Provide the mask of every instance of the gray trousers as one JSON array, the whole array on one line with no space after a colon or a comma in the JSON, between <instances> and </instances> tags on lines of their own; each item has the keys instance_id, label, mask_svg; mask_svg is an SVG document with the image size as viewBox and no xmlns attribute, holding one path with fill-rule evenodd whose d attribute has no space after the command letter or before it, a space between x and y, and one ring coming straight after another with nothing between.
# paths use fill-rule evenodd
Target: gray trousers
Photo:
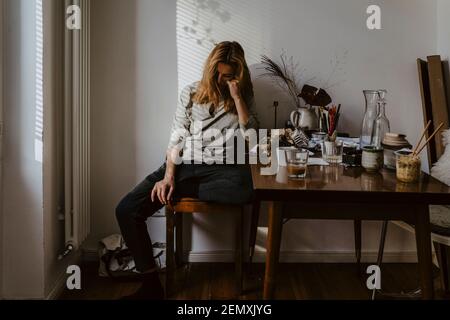
<instances>
[{"instance_id":1,"label":"gray trousers","mask_svg":"<svg viewBox=\"0 0 450 320\"><path fill-rule=\"evenodd\" d=\"M251 175L249 165L232 165L180 164L176 170L174 199L185 197L193 197L205 201L230 204L245 204L251 202L253 194ZM151 201L150 195L155 183L163 179L165 172L165 164L149 175L121 200L116 208L116 217L123 237L135 260L137 270L143 272L155 267L155 262L152 253L152 243L145 221L164 206L159 200Z\"/></svg>"}]
</instances>

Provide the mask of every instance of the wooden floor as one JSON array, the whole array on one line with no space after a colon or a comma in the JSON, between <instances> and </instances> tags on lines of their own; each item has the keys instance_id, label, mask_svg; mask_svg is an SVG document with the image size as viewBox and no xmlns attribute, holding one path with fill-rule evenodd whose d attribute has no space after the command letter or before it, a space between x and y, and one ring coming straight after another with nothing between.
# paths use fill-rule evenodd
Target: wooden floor
<instances>
[{"instance_id":1,"label":"wooden floor","mask_svg":"<svg viewBox=\"0 0 450 320\"><path fill-rule=\"evenodd\" d=\"M367 276L364 271L367 266L363 265L360 272L355 264L280 264L275 299L285 299L289 300L306 299L369 300L371 293L366 287ZM262 280L264 268L264 264L253 264L250 270L247 270L244 280L245 291L239 297L234 286L234 264L191 264L179 269L176 276L177 288L176 293L171 299L198 300L208 299L221 300L233 299L252 300L262 299ZM131 294L139 287L139 283L133 282L122 282L97 276L97 263L88 263L82 267L82 290L65 291L60 298L66 300L106 300L117 299L122 296ZM382 288L385 293L397 293L415 290L418 286L417 264L384 264L382 270ZM449 298L442 295L438 273L436 270L435 285L438 299ZM377 299L396 299L387 295L378 295Z\"/></svg>"}]
</instances>

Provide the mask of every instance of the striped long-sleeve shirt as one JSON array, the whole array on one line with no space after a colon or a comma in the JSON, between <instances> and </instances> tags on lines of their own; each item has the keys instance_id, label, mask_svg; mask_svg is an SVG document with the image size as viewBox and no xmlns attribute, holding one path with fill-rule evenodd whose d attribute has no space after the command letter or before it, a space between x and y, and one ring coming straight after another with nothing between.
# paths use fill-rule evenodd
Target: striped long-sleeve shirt
<instances>
[{"instance_id":1,"label":"striped long-sleeve shirt","mask_svg":"<svg viewBox=\"0 0 450 320\"><path fill-rule=\"evenodd\" d=\"M234 136L241 138L248 135L250 129L257 129L259 125L256 114L254 98L252 97L245 99L246 104L249 112L249 119L246 125L240 124L237 114L225 111L223 102L217 107L211 115L210 111L211 103L203 104L198 104L192 101L192 97L198 86L198 81L185 87L181 92L173 122L168 149L176 148L182 151L182 160L197 163L233 163L234 157L234 152L230 152L232 147L234 149Z\"/></svg>"}]
</instances>

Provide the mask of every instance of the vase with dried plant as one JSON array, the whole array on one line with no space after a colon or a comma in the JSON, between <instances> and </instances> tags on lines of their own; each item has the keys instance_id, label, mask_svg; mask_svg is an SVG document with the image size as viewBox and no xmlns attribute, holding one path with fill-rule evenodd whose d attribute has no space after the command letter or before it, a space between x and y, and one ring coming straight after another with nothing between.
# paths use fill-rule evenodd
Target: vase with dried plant
<instances>
[{"instance_id":1,"label":"vase with dried plant","mask_svg":"<svg viewBox=\"0 0 450 320\"><path fill-rule=\"evenodd\" d=\"M295 109L291 114L290 120L293 126L299 130L317 130L319 126L319 119L314 108L316 106L325 106L331 103L331 99L325 90L316 88L306 84L301 87L297 74L298 64L294 62L293 57L287 58L285 51L280 55L281 63L280 65L267 56L263 55L261 62L265 71L261 76L266 76L272 78L277 85L289 96ZM301 100L306 103L303 107Z\"/></svg>"}]
</instances>

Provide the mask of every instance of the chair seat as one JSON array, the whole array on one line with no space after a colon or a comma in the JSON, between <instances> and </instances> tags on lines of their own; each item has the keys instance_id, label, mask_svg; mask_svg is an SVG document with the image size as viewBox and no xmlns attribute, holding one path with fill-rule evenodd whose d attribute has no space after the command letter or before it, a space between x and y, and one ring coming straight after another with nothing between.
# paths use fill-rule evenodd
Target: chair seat
<instances>
[{"instance_id":1,"label":"chair seat","mask_svg":"<svg viewBox=\"0 0 450 320\"><path fill-rule=\"evenodd\" d=\"M216 214L221 213L227 213L235 211L240 209L244 205L230 204L226 204L201 200L196 198L182 198L178 199L175 199L168 204L168 208L173 211L179 213L190 213L195 212Z\"/></svg>"},{"instance_id":2,"label":"chair seat","mask_svg":"<svg viewBox=\"0 0 450 320\"><path fill-rule=\"evenodd\" d=\"M430 208L430 215L431 231L440 235L446 236L450 236L450 206L436 205L432 205Z\"/></svg>"},{"instance_id":3,"label":"chair seat","mask_svg":"<svg viewBox=\"0 0 450 320\"><path fill-rule=\"evenodd\" d=\"M184 197L182 198L174 198L173 202L175 203L182 202L201 202L201 200L197 198Z\"/></svg>"},{"instance_id":4,"label":"chair seat","mask_svg":"<svg viewBox=\"0 0 450 320\"><path fill-rule=\"evenodd\" d=\"M430 218L430 228L432 233L441 236L446 237L450 237L450 206L434 205L429 206ZM414 226L413 224L400 221L394 221L395 224L411 232L414 232Z\"/></svg>"}]
</instances>

